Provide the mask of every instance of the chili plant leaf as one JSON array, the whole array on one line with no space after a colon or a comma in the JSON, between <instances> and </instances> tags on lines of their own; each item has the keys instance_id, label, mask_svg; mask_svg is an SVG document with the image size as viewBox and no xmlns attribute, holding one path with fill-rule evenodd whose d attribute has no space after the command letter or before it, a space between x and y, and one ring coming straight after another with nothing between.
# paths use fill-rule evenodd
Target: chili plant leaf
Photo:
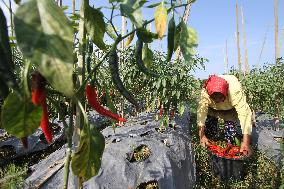
<instances>
[{"instance_id":1,"label":"chili plant leaf","mask_svg":"<svg viewBox=\"0 0 284 189\"><path fill-rule=\"evenodd\" d=\"M147 6L147 8L153 8L158 6L162 3L160 1L159 3L155 3Z\"/></svg>"},{"instance_id":2,"label":"chili plant leaf","mask_svg":"<svg viewBox=\"0 0 284 189\"><path fill-rule=\"evenodd\" d=\"M191 27L187 28L186 24L183 22L182 21L181 28L182 28L180 36L180 45L181 51L185 60L187 61L191 59L192 59L192 57L195 53L195 47L197 47L197 36L196 31L192 28Z\"/></svg>"},{"instance_id":3,"label":"chili plant leaf","mask_svg":"<svg viewBox=\"0 0 284 189\"><path fill-rule=\"evenodd\" d=\"M3 12L1 8L0 9L0 58L0 85L0 96L4 97L4 98L8 95L9 91L8 88L10 87L16 89L18 89L18 84L17 86L16 78L13 72L13 68L12 57L11 48L9 42L9 38L7 26L6 19Z\"/></svg>"},{"instance_id":4,"label":"chili plant leaf","mask_svg":"<svg viewBox=\"0 0 284 189\"><path fill-rule=\"evenodd\" d=\"M85 24L87 31L92 39L96 45L98 47L102 50L106 50L106 47L104 41L103 42L104 35L106 31L106 25L103 18L104 16L102 12L98 9L93 8L88 5L86 9L86 20Z\"/></svg>"},{"instance_id":5,"label":"chili plant leaf","mask_svg":"<svg viewBox=\"0 0 284 189\"><path fill-rule=\"evenodd\" d=\"M30 135L33 134L40 125L41 117L42 113L42 109L40 106L36 106L32 104L31 100L24 95L23 99L21 101L16 93L13 92L8 95L9 96L5 99L1 114L2 127L9 133L19 138L25 137Z\"/></svg>"},{"instance_id":6,"label":"chili plant leaf","mask_svg":"<svg viewBox=\"0 0 284 189\"><path fill-rule=\"evenodd\" d=\"M174 51L176 51L180 44L180 40L181 28L182 22L181 22L176 26L175 30L174 43Z\"/></svg>"},{"instance_id":7,"label":"chili plant leaf","mask_svg":"<svg viewBox=\"0 0 284 189\"><path fill-rule=\"evenodd\" d=\"M113 28L109 22L106 26L106 33L114 40L116 40L117 37Z\"/></svg>"},{"instance_id":8,"label":"chili plant leaf","mask_svg":"<svg viewBox=\"0 0 284 189\"><path fill-rule=\"evenodd\" d=\"M156 9L154 14L155 22L156 31L158 35L159 38L161 39L163 36L166 30L167 22L167 9L163 1Z\"/></svg>"},{"instance_id":9,"label":"chili plant leaf","mask_svg":"<svg viewBox=\"0 0 284 189\"><path fill-rule=\"evenodd\" d=\"M20 49L25 56L30 59L33 64L54 88L69 97L73 97L73 83L72 79L73 67L73 29L69 21L62 10L57 6L53 0L30 0L18 8L14 18L15 26L15 31L18 44Z\"/></svg>"},{"instance_id":10,"label":"chili plant leaf","mask_svg":"<svg viewBox=\"0 0 284 189\"><path fill-rule=\"evenodd\" d=\"M72 162L71 164L73 172L75 175L82 179L83 183L84 182L88 180L92 177L98 174L98 172L101 166L101 160L105 145L105 140L103 135L96 129L94 125L90 125L88 129L83 129L80 136L80 144L78 150L74 155L72 158Z\"/></svg>"},{"instance_id":11,"label":"chili plant leaf","mask_svg":"<svg viewBox=\"0 0 284 189\"><path fill-rule=\"evenodd\" d=\"M149 48L147 43L146 42L142 50L142 59L144 63L146 68L151 68L153 63L153 53L150 48Z\"/></svg>"},{"instance_id":12,"label":"chili plant leaf","mask_svg":"<svg viewBox=\"0 0 284 189\"><path fill-rule=\"evenodd\" d=\"M137 28L143 27L142 26L142 13L140 7L139 1L135 0L124 0L124 1L120 6L121 14L124 16L128 17Z\"/></svg>"},{"instance_id":13,"label":"chili plant leaf","mask_svg":"<svg viewBox=\"0 0 284 189\"><path fill-rule=\"evenodd\" d=\"M145 28L140 28L142 29L138 29L137 33L137 37L145 43L150 43L154 40L152 39L157 39L158 37L158 35L149 31Z\"/></svg>"}]
</instances>

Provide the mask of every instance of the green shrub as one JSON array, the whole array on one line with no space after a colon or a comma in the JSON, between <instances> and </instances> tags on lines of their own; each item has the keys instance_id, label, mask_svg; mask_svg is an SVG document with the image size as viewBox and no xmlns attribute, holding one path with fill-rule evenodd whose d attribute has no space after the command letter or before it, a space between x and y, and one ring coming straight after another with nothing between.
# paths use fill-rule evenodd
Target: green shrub
<instances>
[{"instance_id":1,"label":"green shrub","mask_svg":"<svg viewBox=\"0 0 284 189\"><path fill-rule=\"evenodd\" d=\"M27 173L28 168L27 165L21 166L23 167L16 166L13 164L11 164L6 167L2 169L0 169L0 188L5 189L11 189L22 188L23 186L25 177Z\"/></svg>"}]
</instances>

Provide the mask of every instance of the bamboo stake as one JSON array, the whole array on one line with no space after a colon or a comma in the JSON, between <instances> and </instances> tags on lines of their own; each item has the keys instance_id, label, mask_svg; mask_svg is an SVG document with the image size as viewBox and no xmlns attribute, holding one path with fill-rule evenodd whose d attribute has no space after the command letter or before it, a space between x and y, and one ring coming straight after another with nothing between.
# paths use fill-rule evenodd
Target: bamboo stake
<instances>
[{"instance_id":1,"label":"bamboo stake","mask_svg":"<svg viewBox=\"0 0 284 189\"><path fill-rule=\"evenodd\" d=\"M241 11L242 23L242 30L243 34L244 46L245 53L244 58L244 74L247 74L249 71L248 56L247 44L246 37L245 25L244 20L245 20L244 18L243 7L241 7Z\"/></svg>"},{"instance_id":2,"label":"bamboo stake","mask_svg":"<svg viewBox=\"0 0 284 189\"><path fill-rule=\"evenodd\" d=\"M121 35L124 36L125 32L125 22L126 20L124 16L122 16L122 22L121 31ZM121 47L123 51L124 48L124 40L121 41Z\"/></svg>"},{"instance_id":3,"label":"bamboo stake","mask_svg":"<svg viewBox=\"0 0 284 189\"><path fill-rule=\"evenodd\" d=\"M279 58L279 54L278 39L278 0L274 0L274 9L275 25L275 63L277 63L277 59Z\"/></svg>"},{"instance_id":4,"label":"bamboo stake","mask_svg":"<svg viewBox=\"0 0 284 189\"><path fill-rule=\"evenodd\" d=\"M72 12L74 16L75 14L75 10L76 4L76 0L72 0Z\"/></svg>"},{"instance_id":5,"label":"bamboo stake","mask_svg":"<svg viewBox=\"0 0 284 189\"><path fill-rule=\"evenodd\" d=\"M262 45L260 54L258 59L257 66L256 64L257 69L259 69L259 65L260 65L261 58L265 44L267 37L267 35L269 27L268 25L265 33L264 38Z\"/></svg>"},{"instance_id":6,"label":"bamboo stake","mask_svg":"<svg viewBox=\"0 0 284 189\"><path fill-rule=\"evenodd\" d=\"M241 73L242 70L240 69L242 68L241 63L241 56L240 51L239 36L239 24L238 9L238 4L236 4L236 26L237 32L236 30L237 45L238 58L238 62L239 72Z\"/></svg>"},{"instance_id":7,"label":"bamboo stake","mask_svg":"<svg viewBox=\"0 0 284 189\"><path fill-rule=\"evenodd\" d=\"M82 0L81 2L80 11L79 32L78 30L79 47L78 64L78 68L81 68L82 72L82 75L78 77L77 85L76 86L80 87L85 79L85 51L86 45L85 47L86 36L85 23L85 19L84 19L86 14L85 10L86 10L85 6L89 5L89 0ZM74 130L73 138L73 142L75 149L75 151L78 147L79 143L80 131L83 126L84 120L84 118L81 111L78 102L76 105L76 116ZM81 101L83 108L85 104L85 97L83 93L82 92L78 95L78 99ZM79 178L75 177L74 176L73 181L75 184L76 188L80 188L80 182Z\"/></svg>"}]
</instances>

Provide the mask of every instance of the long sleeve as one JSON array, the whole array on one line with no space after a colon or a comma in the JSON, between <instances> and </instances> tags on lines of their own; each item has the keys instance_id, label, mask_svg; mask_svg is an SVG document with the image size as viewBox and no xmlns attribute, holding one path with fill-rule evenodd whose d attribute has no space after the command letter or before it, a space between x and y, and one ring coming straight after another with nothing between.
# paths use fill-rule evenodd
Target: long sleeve
<instances>
[{"instance_id":1,"label":"long sleeve","mask_svg":"<svg viewBox=\"0 0 284 189\"><path fill-rule=\"evenodd\" d=\"M251 134L252 130L251 118L252 114L251 110L247 102L246 103L246 99L245 95L241 89L239 90L234 92L231 97L231 102L233 106L236 110L238 114L238 116L243 134Z\"/></svg>"},{"instance_id":2,"label":"long sleeve","mask_svg":"<svg viewBox=\"0 0 284 189\"><path fill-rule=\"evenodd\" d=\"M206 91L204 90L206 89L202 89L201 93L198 107L197 112L197 123L198 127L201 127L205 125L205 121L207 116L209 104L208 95Z\"/></svg>"}]
</instances>

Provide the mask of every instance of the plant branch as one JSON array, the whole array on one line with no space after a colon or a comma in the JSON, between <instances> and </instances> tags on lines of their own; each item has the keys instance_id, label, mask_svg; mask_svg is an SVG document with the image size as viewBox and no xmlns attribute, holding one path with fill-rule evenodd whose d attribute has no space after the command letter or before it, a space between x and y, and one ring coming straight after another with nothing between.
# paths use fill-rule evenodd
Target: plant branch
<instances>
[{"instance_id":1,"label":"plant branch","mask_svg":"<svg viewBox=\"0 0 284 189\"><path fill-rule=\"evenodd\" d=\"M110 23L114 30L117 36L119 35L116 30L116 29L113 24L112 19L113 21L113 14L115 6L114 6L112 2L112 9L111 14Z\"/></svg>"}]
</instances>

